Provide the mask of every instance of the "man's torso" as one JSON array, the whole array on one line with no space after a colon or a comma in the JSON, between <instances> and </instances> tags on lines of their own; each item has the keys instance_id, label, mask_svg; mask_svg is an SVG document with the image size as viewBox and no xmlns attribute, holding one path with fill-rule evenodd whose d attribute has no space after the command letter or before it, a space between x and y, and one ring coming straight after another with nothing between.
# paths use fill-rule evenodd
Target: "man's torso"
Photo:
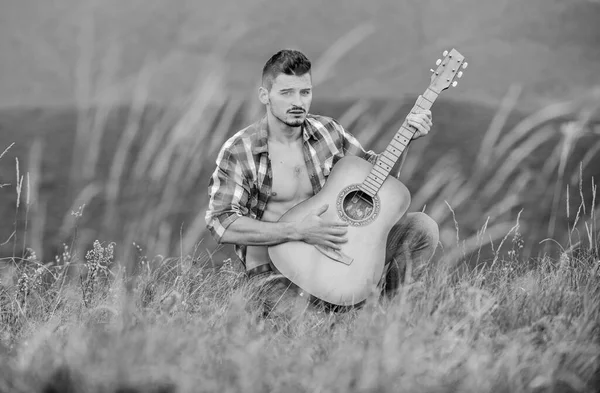
<instances>
[{"instance_id":1,"label":"man's torso","mask_svg":"<svg viewBox=\"0 0 600 393\"><path fill-rule=\"evenodd\" d=\"M301 141L290 146L275 142L269 142L269 154L272 171L272 191L261 220L271 222L277 222L283 214L296 205L309 198L313 195L313 188L309 179ZM248 246L246 250L246 266L248 270L269 262L267 246Z\"/></svg>"}]
</instances>

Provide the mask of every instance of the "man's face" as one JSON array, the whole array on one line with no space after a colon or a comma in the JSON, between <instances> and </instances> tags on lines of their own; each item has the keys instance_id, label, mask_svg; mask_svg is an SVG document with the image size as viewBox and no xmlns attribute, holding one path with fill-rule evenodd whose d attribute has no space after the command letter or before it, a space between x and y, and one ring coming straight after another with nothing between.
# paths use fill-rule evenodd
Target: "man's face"
<instances>
[{"instance_id":1,"label":"man's face","mask_svg":"<svg viewBox=\"0 0 600 393\"><path fill-rule=\"evenodd\" d=\"M261 102L267 106L267 110L269 110L275 118L290 127L297 127L302 125L310 108L312 97L312 82L310 72L300 76L280 74L274 80L269 92L265 88L261 88L260 97Z\"/></svg>"}]
</instances>

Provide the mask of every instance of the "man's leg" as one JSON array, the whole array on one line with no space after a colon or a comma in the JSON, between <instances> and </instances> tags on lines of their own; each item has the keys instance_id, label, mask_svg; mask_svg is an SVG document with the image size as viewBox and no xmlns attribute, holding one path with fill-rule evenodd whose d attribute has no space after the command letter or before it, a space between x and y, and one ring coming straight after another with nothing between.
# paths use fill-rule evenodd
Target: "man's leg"
<instances>
[{"instance_id":1,"label":"man's leg","mask_svg":"<svg viewBox=\"0 0 600 393\"><path fill-rule=\"evenodd\" d=\"M389 297L394 296L401 284L410 283L414 275L418 277L427 266L436 249L439 239L439 231L437 223L429 216L421 212L408 213L392 227L387 239L386 252L386 266L382 280L383 293Z\"/></svg>"},{"instance_id":2,"label":"man's leg","mask_svg":"<svg viewBox=\"0 0 600 393\"><path fill-rule=\"evenodd\" d=\"M248 281L248 287L250 298L250 304L261 309L261 314L265 317L277 318L290 317L294 311L301 307L304 308L308 305L307 300L300 289L288 279L279 273L273 271L269 271L249 278Z\"/></svg>"}]
</instances>

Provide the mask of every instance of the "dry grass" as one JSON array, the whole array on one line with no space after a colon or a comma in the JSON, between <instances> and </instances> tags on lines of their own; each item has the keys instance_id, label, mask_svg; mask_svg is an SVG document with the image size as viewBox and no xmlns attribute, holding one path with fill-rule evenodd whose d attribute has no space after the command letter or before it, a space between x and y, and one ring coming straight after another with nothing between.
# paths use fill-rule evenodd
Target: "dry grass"
<instances>
[{"instance_id":1,"label":"dry grass","mask_svg":"<svg viewBox=\"0 0 600 393\"><path fill-rule=\"evenodd\" d=\"M501 260L453 280L444 268L431 268L422 280L405 288L393 301L371 300L364 309L342 314L325 314L302 310L286 319L262 320L245 302L249 294L239 267L225 264L220 269L206 268L206 257L138 259L140 273L134 277L125 275L122 268L104 269L113 265L108 245L97 243L84 262L74 261L66 249L67 262L43 268L34 260L23 261L18 284L3 283L2 292L2 355L0 391L79 391L83 392L150 391L162 392L235 391L362 392L367 391L462 392L542 392L559 391L592 392L600 386L600 265L592 256L564 257L556 263L546 258L528 269L517 259ZM67 266L81 268L79 278L65 281Z\"/></svg>"},{"instance_id":2,"label":"dry grass","mask_svg":"<svg viewBox=\"0 0 600 393\"><path fill-rule=\"evenodd\" d=\"M582 175L600 148L595 144L579 165L567 165L574 143L593 132L592 114L598 110L598 93L534 113L505 134L500 133L518 98L519 90L511 90L484 137L471 174L462 173L452 153L441 156L430 168L414 194L412 210L425 209L441 225L442 247L440 255L421 280L404 288L392 302L372 298L365 308L344 314L323 314L304 310L283 320L262 320L245 301L249 296L240 267L214 261L211 253L201 249L207 195L197 180L213 168L208 161L230 132L234 121L250 122L258 111L226 96L220 88L220 69L198 80L195 94L168 113L153 114L153 128L142 136L147 113L146 72L140 76L125 129L113 147L111 167L99 168L103 135L112 107L90 108L85 105L91 84L83 84L71 179L72 204L60 229L69 243L55 259L39 258L29 245L39 243L45 208L33 209L31 196L38 195L40 160L30 159L26 172L17 164L16 185L0 178L1 191L17 190L12 257L4 259L0 287L0 392L268 391L353 392L409 391L414 392L546 392L557 391L594 392L600 385L600 256L598 242L596 186ZM544 235L560 245L557 259L528 257L526 236L536 229L523 206L529 199L552 214L551 225L541 228ZM95 217L104 217L100 239L120 239L118 244L94 242L95 234L79 226L93 202L100 202ZM189 210L197 211L183 226L174 226L171 218L182 214L182 195L202 191ZM543 160L542 170L533 174L531 156L558 135L560 143ZM421 165L426 144L414 150L402 176L412 177ZM332 66L349 44L369 31L359 29L322 63ZM349 128L360 123L362 106L354 106L341 118ZM366 127L375 138L385 132L381 121ZM564 204L567 232L558 232ZM569 192L574 188L580 193L574 210ZM30 158L40 155L44 148L33 144ZM23 214L31 229L19 227L18 217ZM481 228L469 233L464 226ZM467 220L464 211L474 210Z\"/></svg>"},{"instance_id":3,"label":"dry grass","mask_svg":"<svg viewBox=\"0 0 600 393\"><path fill-rule=\"evenodd\" d=\"M245 301L250 295L239 267L228 263L216 268L210 254L180 242L180 257L165 258L136 244L127 257L115 255L115 244L97 242L83 252L77 251L77 235L51 263L40 261L33 250L6 260L0 288L1 321L0 328L0 392L113 392L282 391L339 392L392 391L431 392L548 392L555 391L594 392L600 387L600 268L595 191L590 205L584 204L582 166L578 176L580 199L578 210L565 209L570 226L569 239L558 258L524 259L525 246L520 218L492 223L489 218L472 238L462 239L458 215L445 198L445 212L437 207L443 195L455 195L454 203L479 197L484 189L496 185L488 179L452 179L462 186L457 188L433 171L418 193L444 227L449 220L453 239L421 280L405 288L393 301L371 299L365 308L344 314L324 314L301 309L287 319L263 320ZM197 158L184 147L206 144L203 134L192 139L183 124L160 143L150 139L134 162L141 175L153 174L156 185L177 186L176 178L185 182L187 165ZM165 190L156 215L142 217L149 229L176 206L176 197ZM112 198L135 178L121 179L118 168L112 171ZM25 194L25 209L30 187L22 188L28 174L18 170L18 191ZM454 270L449 266L475 258L478 263L474 269ZM479 155L508 172L500 156ZM86 210L77 209L69 214L74 229ZM493 258L485 259L480 253L487 243L493 248ZM505 211L506 198L488 208ZM495 175L506 180L520 174L512 164L513 175ZM584 235L576 237L576 228L586 228ZM169 149L171 154L160 155L159 147ZM497 146L490 135L486 140L490 146Z\"/></svg>"}]
</instances>

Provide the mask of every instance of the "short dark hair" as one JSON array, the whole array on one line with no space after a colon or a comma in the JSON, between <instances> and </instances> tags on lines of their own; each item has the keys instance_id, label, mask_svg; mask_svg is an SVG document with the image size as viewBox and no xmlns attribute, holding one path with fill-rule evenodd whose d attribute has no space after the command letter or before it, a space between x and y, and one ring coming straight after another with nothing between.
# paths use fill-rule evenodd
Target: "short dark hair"
<instances>
[{"instance_id":1,"label":"short dark hair","mask_svg":"<svg viewBox=\"0 0 600 393\"><path fill-rule=\"evenodd\" d=\"M263 68L262 77L262 85L269 90L271 89L274 79L280 74L301 76L311 71L311 61L301 52L296 50L284 49L274 54L266 63Z\"/></svg>"}]
</instances>

